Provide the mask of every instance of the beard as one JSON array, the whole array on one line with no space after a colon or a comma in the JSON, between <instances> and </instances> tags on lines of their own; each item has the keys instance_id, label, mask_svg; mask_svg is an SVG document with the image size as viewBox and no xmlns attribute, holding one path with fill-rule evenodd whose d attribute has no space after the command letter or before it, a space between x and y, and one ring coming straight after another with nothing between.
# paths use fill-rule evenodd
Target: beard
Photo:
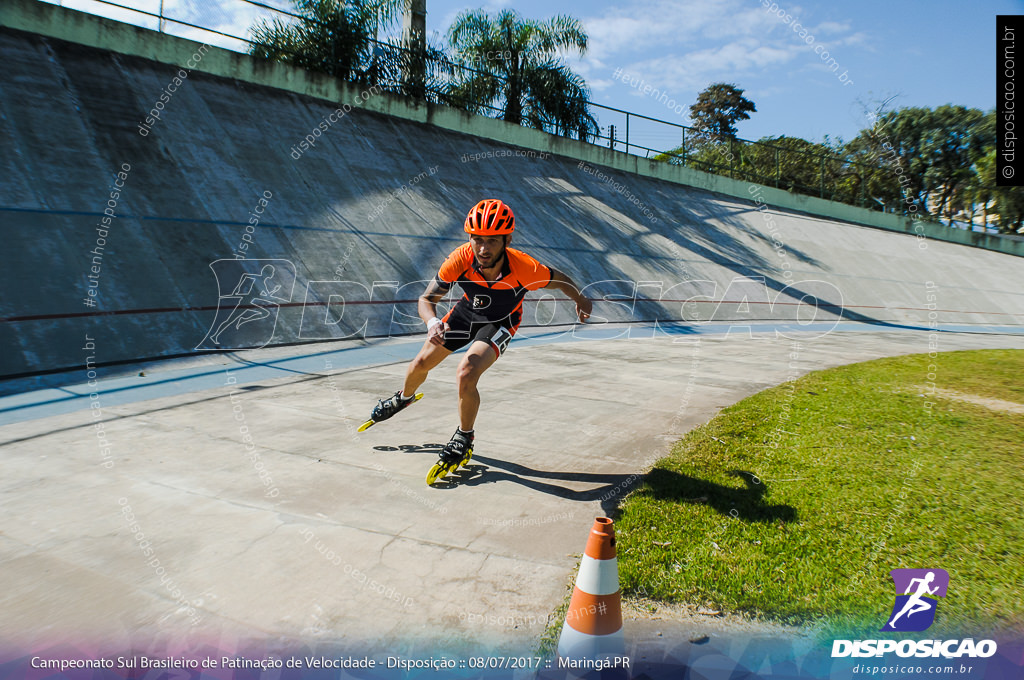
<instances>
[{"instance_id":1,"label":"beard","mask_svg":"<svg viewBox=\"0 0 1024 680\"><path fill-rule=\"evenodd\" d=\"M480 266L483 268L492 268L500 264L506 255L507 247L507 236L505 242L502 246L500 251L496 255L492 256L489 264ZM479 263L479 256L477 256L478 265Z\"/></svg>"}]
</instances>

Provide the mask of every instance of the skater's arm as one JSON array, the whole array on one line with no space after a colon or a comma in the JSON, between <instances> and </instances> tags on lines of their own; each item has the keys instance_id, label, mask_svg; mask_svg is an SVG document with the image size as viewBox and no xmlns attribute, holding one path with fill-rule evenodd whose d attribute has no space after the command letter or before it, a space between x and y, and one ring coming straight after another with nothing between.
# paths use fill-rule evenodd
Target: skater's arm
<instances>
[{"instance_id":1,"label":"skater's arm","mask_svg":"<svg viewBox=\"0 0 1024 680\"><path fill-rule=\"evenodd\" d=\"M438 318L436 306L448 291L440 285L433 279L418 300L418 313L422 321L427 325L428 338L434 345L441 345L444 341L444 334L448 326Z\"/></svg>"},{"instance_id":2,"label":"skater's arm","mask_svg":"<svg viewBox=\"0 0 1024 680\"><path fill-rule=\"evenodd\" d=\"M562 292L576 303L576 312L580 322L583 323L590 317L592 310L592 305L591 301L580 293L579 289L569 276L554 268L549 268L551 273L551 279L545 288L553 288Z\"/></svg>"}]
</instances>

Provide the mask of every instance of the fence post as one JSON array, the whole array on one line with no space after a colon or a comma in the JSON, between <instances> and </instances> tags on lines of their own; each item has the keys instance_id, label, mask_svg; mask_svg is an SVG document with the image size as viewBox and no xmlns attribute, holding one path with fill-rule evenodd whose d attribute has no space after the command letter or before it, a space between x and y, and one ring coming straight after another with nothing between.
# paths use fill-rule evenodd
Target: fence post
<instances>
[{"instance_id":1,"label":"fence post","mask_svg":"<svg viewBox=\"0 0 1024 680\"><path fill-rule=\"evenodd\" d=\"M823 198L825 197L825 156L821 154L820 161L820 197Z\"/></svg>"},{"instance_id":2,"label":"fence post","mask_svg":"<svg viewBox=\"0 0 1024 680\"><path fill-rule=\"evenodd\" d=\"M405 4L402 39L406 58L402 60L406 67L403 77L407 93L417 99L425 99L425 78L426 0L410 0Z\"/></svg>"},{"instance_id":3,"label":"fence post","mask_svg":"<svg viewBox=\"0 0 1024 680\"><path fill-rule=\"evenodd\" d=\"M615 128L614 124L609 124L609 148L614 150L615 138Z\"/></svg>"},{"instance_id":4,"label":"fence post","mask_svg":"<svg viewBox=\"0 0 1024 680\"><path fill-rule=\"evenodd\" d=\"M629 114L630 113L626 112L626 120L625 140L626 146L625 151L628 155L629 151Z\"/></svg>"}]
</instances>

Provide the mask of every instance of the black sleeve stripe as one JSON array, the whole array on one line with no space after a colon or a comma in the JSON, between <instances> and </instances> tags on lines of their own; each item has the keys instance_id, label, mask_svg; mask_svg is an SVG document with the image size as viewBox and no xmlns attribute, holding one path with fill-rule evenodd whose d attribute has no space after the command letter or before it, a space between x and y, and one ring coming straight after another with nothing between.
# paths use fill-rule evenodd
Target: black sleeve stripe
<instances>
[{"instance_id":1,"label":"black sleeve stripe","mask_svg":"<svg viewBox=\"0 0 1024 680\"><path fill-rule=\"evenodd\" d=\"M444 281L437 275L435 275L434 282L438 287L446 291L450 290L453 284Z\"/></svg>"}]
</instances>

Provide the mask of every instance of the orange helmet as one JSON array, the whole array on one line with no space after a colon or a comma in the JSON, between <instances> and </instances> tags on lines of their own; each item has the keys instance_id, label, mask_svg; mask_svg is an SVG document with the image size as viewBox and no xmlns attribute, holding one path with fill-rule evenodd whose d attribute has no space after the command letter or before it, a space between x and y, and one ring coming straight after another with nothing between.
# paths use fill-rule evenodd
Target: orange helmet
<instances>
[{"instance_id":1,"label":"orange helmet","mask_svg":"<svg viewBox=\"0 0 1024 680\"><path fill-rule=\"evenodd\" d=\"M511 209L499 199L485 199L476 204L469 212L465 222L465 231L472 235L489 236L511 234L515 228L514 216Z\"/></svg>"}]
</instances>

